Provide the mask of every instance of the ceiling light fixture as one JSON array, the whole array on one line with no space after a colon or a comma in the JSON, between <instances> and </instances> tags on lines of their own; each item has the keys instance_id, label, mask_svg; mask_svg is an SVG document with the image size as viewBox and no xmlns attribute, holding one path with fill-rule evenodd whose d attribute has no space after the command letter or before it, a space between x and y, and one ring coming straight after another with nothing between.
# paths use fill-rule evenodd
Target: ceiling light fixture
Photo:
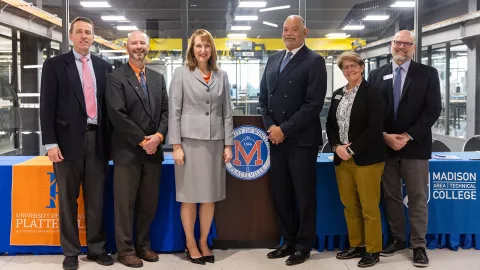
<instances>
[{"instance_id":1,"label":"ceiling light fixture","mask_svg":"<svg viewBox=\"0 0 480 270\"><path fill-rule=\"evenodd\" d=\"M119 25L115 28L117 28L117 30L122 31L135 31L139 29L136 26L132 25Z\"/></svg>"},{"instance_id":2,"label":"ceiling light fixture","mask_svg":"<svg viewBox=\"0 0 480 270\"><path fill-rule=\"evenodd\" d=\"M232 34L228 34L227 37L230 38L246 38L247 36L247 34L243 33L239 34L235 33L230 33Z\"/></svg>"},{"instance_id":3,"label":"ceiling light fixture","mask_svg":"<svg viewBox=\"0 0 480 270\"><path fill-rule=\"evenodd\" d=\"M362 30L366 27L363 25L346 25L342 30Z\"/></svg>"},{"instance_id":4,"label":"ceiling light fixture","mask_svg":"<svg viewBox=\"0 0 480 270\"><path fill-rule=\"evenodd\" d=\"M395 2L392 6L391 4L391 7L400 8L415 7L415 1L399 1Z\"/></svg>"},{"instance_id":5,"label":"ceiling light fixture","mask_svg":"<svg viewBox=\"0 0 480 270\"><path fill-rule=\"evenodd\" d=\"M106 1L81 1L80 4L81 6L89 8L108 8L112 6Z\"/></svg>"},{"instance_id":6,"label":"ceiling light fixture","mask_svg":"<svg viewBox=\"0 0 480 270\"><path fill-rule=\"evenodd\" d=\"M275 10L288 9L292 6L289 5L285 5L283 6L279 6L267 8L261 9L260 8L259 12L264 12L271 11Z\"/></svg>"},{"instance_id":7,"label":"ceiling light fixture","mask_svg":"<svg viewBox=\"0 0 480 270\"><path fill-rule=\"evenodd\" d=\"M236 15L235 20L240 21L254 21L258 20L258 16L237 16Z\"/></svg>"},{"instance_id":8,"label":"ceiling light fixture","mask_svg":"<svg viewBox=\"0 0 480 270\"><path fill-rule=\"evenodd\" d=\"M118 16L113 15L109 16L101 16L101 19L105 21L126 21L126 18L123 16Z\"/></svg>"},{"instance_id":9,"label":"ceiling light fixture","mask_svg":"<svg viewBox=\"0 0 480 270\"><path fill-rule=\"evenodd\" d=\"M276 24L265 21L263 21L263 24L274 27L278 27L278 25Z\"/></svg>"},{"instance_id":10,"label":"ceiling light fixture","mask_svg":"<svg viewBox=\"0 0 480 270\"><path fill-rule=\"evenodd\" d=\"M238 6L238 7L243 8L262 8L266 6L267 4L267 2L265 1L241 1Z\"/></svg>"},{"instance_id":11,"label":"ceiling light fixture","mask_svg":"<svg viewBox=\"0 0 480 270\"><path fill-rule=\"evenodd\" d=\"M366 16L363 20L370 21L380 21L389 19L389 15L370 15Z\"/></svg>"},{"instance_id":12,"label":"ceiling light fixture","mask_svg":"<svg viewBox=\"0 0 480 270\"><path fill-rule=\"evenodd\" d=\"M235 30L236 31L241 30L239 31L245 30L247 30L245 31L251 30L251 26L231 26L231 30Z\"/></svg>"},{"instance_id":13,"label":"ceiling light fixture","mask_svg":"<svg viewBox=\"0 0 480 270\"><path fill-rule=\"evenodd\" d=\"M348 37L351 36L346 34L346 33L331 33L324 35L328 38L335 39L343 39Z\"/></svg>"}]
</instances>

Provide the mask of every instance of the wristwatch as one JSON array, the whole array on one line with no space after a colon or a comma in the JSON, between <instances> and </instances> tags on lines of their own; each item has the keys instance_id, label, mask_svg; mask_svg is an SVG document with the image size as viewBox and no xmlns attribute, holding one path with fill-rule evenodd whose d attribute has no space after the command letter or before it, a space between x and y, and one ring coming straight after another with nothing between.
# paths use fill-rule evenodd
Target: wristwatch
<instances>
[{"instance_id":1,"label":"wristwatch","mask_svg":"<svg viewBox=\"0 0 480 270\"><path fill-rule=\"evenodd\" d=\"M335 144L334 146L333 144L332 151L334 153L336 153L336 149L339 145L340 144Z\"/></svg>"},{"instance_id":2,"label":"wristwatch","mask_svg":"<svg viewBox=\"0 0 480 270\"><path fill-rule=\"evenodd\" d=\"M355 154L351 149L352 148L348 147L346 149L348 154L352 156Z\"/></svg>"}]
</instances>

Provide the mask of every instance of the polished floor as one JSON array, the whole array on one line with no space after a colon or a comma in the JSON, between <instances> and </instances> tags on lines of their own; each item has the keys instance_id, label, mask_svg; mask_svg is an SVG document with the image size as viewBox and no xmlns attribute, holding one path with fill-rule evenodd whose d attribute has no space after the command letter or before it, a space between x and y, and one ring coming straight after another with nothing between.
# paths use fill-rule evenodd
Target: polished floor
<instances>
[{"instance_id":1,"label":"polished floor","mask_svg":"<svg viewBox=\"0 0 480 270\"><path fill-rule=\"evenodd\" d=\"M161 254L159 263L144 263L144 267L139 269L153 269L158 270L169 269L224 269L229 270L266 269L270 270L283 269L304 269L327 270L340 270L359 269L356 265L358 260L340 261L335 258L335 252L313 252L310 260L301 265L291 267L284 265L284 259L270 260L264 256L269 250L255 249L250 250L215 250L217 262L213 265L199 266L194 265L187 261L184 254ZM437 249L428 251L431 260L430 267L425 268L429 270L480 270L480 250L460 250L456 252L448 249ZM58 255L19 255L17 256L0 256L0 270L25 270L29 269L38 270L49 270L62 269L61 264L64 256ZM381 258L380 263L368 269L377 270L401 270L418 269L411 264L412 251L408 250L389 258ZM98 265L93 262L86 261L85 256L80 256L80 270L107 270L130 269L116 262L113 266L105 267Z\"/></svg>"}]
</instances>

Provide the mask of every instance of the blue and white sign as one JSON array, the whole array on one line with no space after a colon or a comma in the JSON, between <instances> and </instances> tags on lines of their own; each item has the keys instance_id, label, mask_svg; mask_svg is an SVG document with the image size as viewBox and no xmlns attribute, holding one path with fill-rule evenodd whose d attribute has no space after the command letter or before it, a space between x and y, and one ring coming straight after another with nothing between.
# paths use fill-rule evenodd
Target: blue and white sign
<instances>
[{"instance_id":1,"label":"blue and white sign","mask_svg":"<svg viewBox=\"0 0 480 270\"><path fill-rule=\"evenodd\" d=\"M234 131L234 145L232 149L233 156L231 162L226 165L227 171L233 176L242 180L254 180L259 178L266 174L270 167L270 147L267 133L258 127L252 126L239 126Z\"/></svg>"}]
</instances>

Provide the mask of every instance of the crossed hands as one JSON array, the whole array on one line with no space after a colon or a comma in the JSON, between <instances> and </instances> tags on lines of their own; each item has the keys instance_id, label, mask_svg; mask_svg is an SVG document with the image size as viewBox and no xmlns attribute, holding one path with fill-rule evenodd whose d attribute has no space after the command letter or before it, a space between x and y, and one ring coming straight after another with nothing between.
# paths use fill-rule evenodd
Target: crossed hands
<instances>
[{"instance_id":1,"label":"crossed hands","mask_svg":"<svg viewBox=\"0 0 480 270\"><path fill-rule=\"evenodd\" d=\"M267 132L269 135L268 137L273 144L277 145L283 142L285 138L284 134L280 127L275 125L272 125L267 131Z\"/></svg>"},{"instance_id":2,"label":"crossed hands","mask_svg":"<svg viewBox=\"0 0 480 270\"><path fill-rule=\"evenodd\" d=\"M159 145L162 143L163 139L163 135L159 134L161 135L153 134L155 135L146 136L140 145L146 152L148 155L152 155L156 153Z\"/></svg>"},{"instance_id":3,"label":"crossed hands","mask_svg":"<svg viewBox=\"0 0 480 270\"><path fill-rule=\"evenodd\" d=\"M410 136L406 133L402 133L404 134L384 134L384 139L386 144L391 148L396 151L398 151L402 149L410 140Z\"/></svg>"},{"instance_id":4,"label":"crossed hands","mask_svg":"<svg viewBox=\"0 0 480 270\"><path fill-rule=\"evenodd\" d=\"M183 165L185 162L185 156L181 144L177 144L173 145L173 158L175 162L175 164L179 165ZM229 163L231 161L232 157L232 146L228 145L227 144L224 148L223 155L223 160L225 163Z\"/></svg>"}]
</instances>

